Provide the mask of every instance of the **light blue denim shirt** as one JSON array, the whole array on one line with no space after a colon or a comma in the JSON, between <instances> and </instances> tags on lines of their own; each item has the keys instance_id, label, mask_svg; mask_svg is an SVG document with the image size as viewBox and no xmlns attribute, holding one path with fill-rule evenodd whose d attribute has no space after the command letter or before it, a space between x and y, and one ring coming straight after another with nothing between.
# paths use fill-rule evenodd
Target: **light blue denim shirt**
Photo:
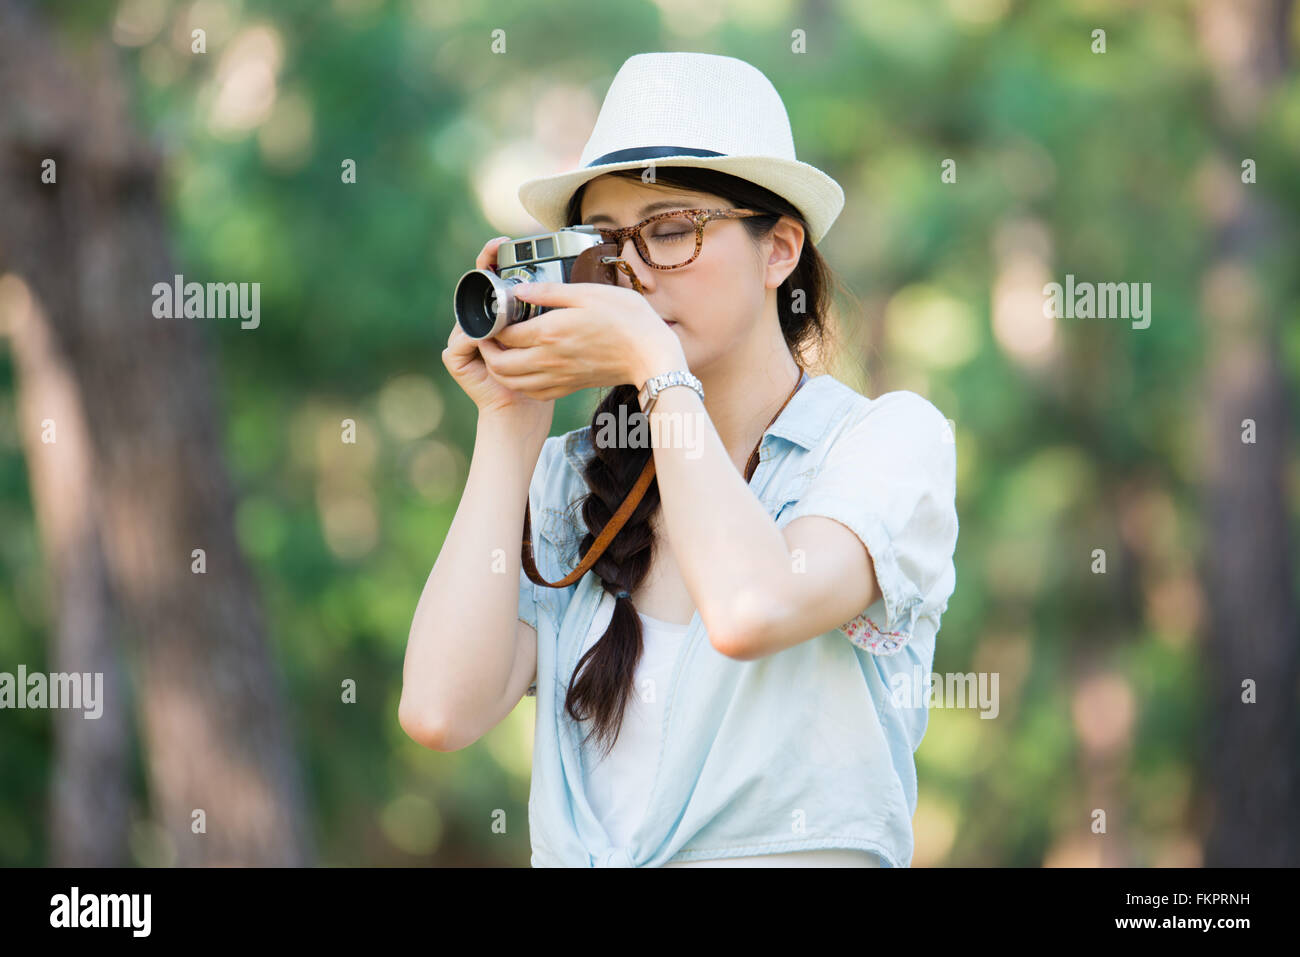
<instances>
[{"instance_id":1,"label":"light blue denim shirt","mask_svg":"<svg viewBox=\"0 0 1300 957\"><path fill-rule=\"evenodd\" d=\"M518 616L537 629L536 720L529 812L533 866L659 866L669 862L828 848L862 849L879 854L883 866L910 866L913 850L912 818L918 797L914 754L928 726L924 694L915 701L890 692L902 682L928 689L937 632L955 585L955 448L947 420L932 403L912 391L894 391L870 400L827 374L808 379L765 433L750 487L780 527L806 514L830 517L855 532L872 556L882 598L845 625L758 660L739 662L714 650L697 611L678 652L666 698L660 751L646 815L625 847L613 845L585 795L582 737L590 725L574 723L564 710L565 692L604 589L592 571L564 590L536 586L521 571ZM529 490L535 558L540 575L555 582L575 566L584 532L578 501L588 492L581 471L592 450L590 426L546 439Z\"/></svg>"}]
</instances>

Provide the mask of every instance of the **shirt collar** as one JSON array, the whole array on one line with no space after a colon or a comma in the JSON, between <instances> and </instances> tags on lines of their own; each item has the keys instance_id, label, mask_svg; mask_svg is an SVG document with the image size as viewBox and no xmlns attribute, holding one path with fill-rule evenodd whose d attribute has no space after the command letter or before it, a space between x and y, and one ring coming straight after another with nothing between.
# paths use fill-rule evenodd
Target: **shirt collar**
<instances>
[{"instance_id":1,"label":"shirt collar","mask_svg":"<svg viewBox=\"0 0 1300 957\"><path fill-rule=\"evenodd\" d=\"M827 373L810 378L797 392L765 434L764 443L774 436L787 440L807 450L815 447L838 418L834 411L844 397L838 394L848 389Z\"/></svg>"}]
</instances>

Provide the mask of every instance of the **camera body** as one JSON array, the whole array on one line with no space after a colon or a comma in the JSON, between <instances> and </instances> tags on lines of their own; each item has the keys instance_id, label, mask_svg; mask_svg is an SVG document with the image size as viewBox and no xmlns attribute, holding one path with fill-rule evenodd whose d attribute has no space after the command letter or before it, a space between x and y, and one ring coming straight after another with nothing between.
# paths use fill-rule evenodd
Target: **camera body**
<instances>
[{"instance_id":1,"label":"camera body","mask_svg":"<svg viewBox=\"0 0 1300 957\"><path fill-rule=\"evenodd\" d=\"M537 316L551 308L519 301L512 290L523 282L591 282L617 284L617 250L613 244L605 243L596 227L583 225L502 242L497 249L497 263L494 270L473 270L462 275L455 288L453 306L457 322L468 337L476 340L495 336L511 324Z\"/></svg>"}]
</instances>

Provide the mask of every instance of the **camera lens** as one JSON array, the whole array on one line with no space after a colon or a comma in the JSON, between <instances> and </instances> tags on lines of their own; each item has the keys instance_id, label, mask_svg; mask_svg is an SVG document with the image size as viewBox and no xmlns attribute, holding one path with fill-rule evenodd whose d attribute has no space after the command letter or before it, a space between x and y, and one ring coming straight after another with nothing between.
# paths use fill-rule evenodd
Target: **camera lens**
<instances>
[{"instance_id":1,"label":"camera lens","mask_svg":"<svg viewBox=\"0 0 1300 957\"><path fill-rule=\"evenodd\" d=\"M504 283L495 275L482 270L474 270L463 275L457 284L454 296L454 310L457 321L466 335L473 339L486 338L497 333L509 323L507 317L502 315L503 300L510 300Z\"/></svg>"}]
</instances>

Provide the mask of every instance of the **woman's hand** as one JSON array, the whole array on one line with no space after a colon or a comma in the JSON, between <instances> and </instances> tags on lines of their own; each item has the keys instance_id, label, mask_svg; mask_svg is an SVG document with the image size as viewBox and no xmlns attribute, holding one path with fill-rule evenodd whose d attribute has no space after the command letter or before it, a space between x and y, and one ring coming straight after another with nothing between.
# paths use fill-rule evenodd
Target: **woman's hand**
<instances>
[{"instance_id":1,"label":"woman's hand","mask_svg":"<svg viewBox=\"0 0 1300 957\"><path fill-rule=\"evenodd\" d=\"M544 433L549 431L553 412L553 401L541 400L513 391L500 383L488 370L481 352L484 343L490 343L498 352L502 350L489 340L475 340L468 337L460 327L459 322L455 322L442 356L444 364L456 382L478 407L480 413L509 419L518 419L530 428L535 428ZM495 249L509 237L497 237L488 242L477 257L475 269L491 269L496 262Z\"/></svg>"},{"instance_id":2,"label":"woman's hand","mask_svg":"<svg viewBox=\"0 0 1300 957\"><path fill-rule=\"evenodd\" d=\"M481 351L489 373L506 389L540 400L551 400L588 387L607 387L630 383L640 387L649 375L687 366L679 339L643 296L626 287L592 283L527 283L514 287L514 295L531 303L554 308L544 314L509 326L493 339L481 342Z\"/></svg>"}]
</instances>

